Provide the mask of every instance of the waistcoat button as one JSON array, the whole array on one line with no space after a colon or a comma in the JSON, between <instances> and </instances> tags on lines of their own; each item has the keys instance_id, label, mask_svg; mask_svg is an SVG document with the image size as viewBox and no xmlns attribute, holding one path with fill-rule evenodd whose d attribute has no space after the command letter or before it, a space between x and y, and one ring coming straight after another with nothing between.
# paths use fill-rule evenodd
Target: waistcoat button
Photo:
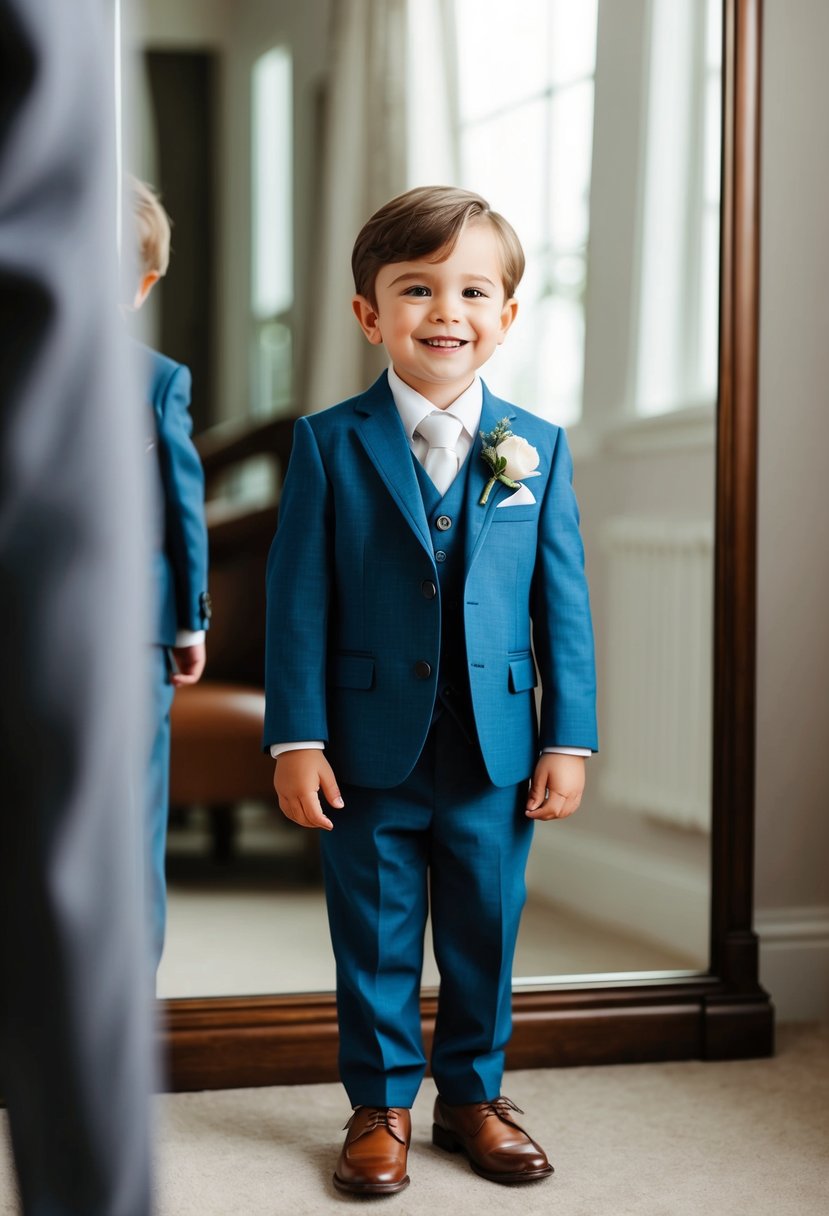
<instances>
[{"instance_id":1,"label":"waistcoat button","mask_svg":"<svg viewBox=\"0 0 829 1216\"><path fill-rule=\"evenodd\" d=\"M414 670L418 679L427 679L431 675L432 669L430 664L424 660L420 660L416 662Z\"/></svg>"},{"instance_id":2,"label":"waistcoat button","mask_svg":"<svg viewBox=\"0 0 829 1216\"><path fill-rule=\"evenodd\" d=\"M452 519L446 515L440 515L436 521L436 526L439 531L447 531L452 525Z\"/></svg>"},{"instance_id":3,"label":"waistcoat button","mask_svg":"<svg viewBox=\"0 0 829 1216\"><path fill-rule=\"evenodd\" d=\"M446 555L445 551L441 550L437 550L435 553L435 559L438 563L446 561Z\"/></svg>"}]
</instances>

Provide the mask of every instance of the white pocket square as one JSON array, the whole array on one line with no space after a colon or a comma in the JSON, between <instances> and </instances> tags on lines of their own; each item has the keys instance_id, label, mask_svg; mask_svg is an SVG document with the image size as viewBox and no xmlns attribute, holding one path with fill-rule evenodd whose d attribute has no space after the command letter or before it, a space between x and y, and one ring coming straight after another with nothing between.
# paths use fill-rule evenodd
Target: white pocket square
<instances>
[{"instance_id":1,"label":"white pocket square","mask_svg":"<svg viewBox=\"0 0 829 1216\"><path fill-rule=\"evenodd\" d=\"M525 484L520 484L518 488L508 497L498 503L497 509L522 505L529 505L536 502L535 497Z\"/></svg>"}]
</instances>

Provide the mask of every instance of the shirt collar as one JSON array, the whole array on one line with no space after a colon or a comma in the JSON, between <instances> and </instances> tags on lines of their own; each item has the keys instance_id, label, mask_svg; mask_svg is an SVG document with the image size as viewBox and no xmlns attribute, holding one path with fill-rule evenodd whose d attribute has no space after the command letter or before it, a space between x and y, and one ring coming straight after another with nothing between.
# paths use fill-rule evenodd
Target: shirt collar
<instances>
[{"instance_id":1,"label":"shirt collar","mask_svg":"<svg viewBox=\"0 0 829 1216\"><path fill-rule=\"evenodd\" d=\"M413 442L415 433L421 421L438 408L426 398L404 382L390 365L388 372L388 383L408 439ZM446 408L445 412L453 415L460 421L469 438L474 439L479 427L482 410L483 396L482 380L475 374L472 384Z\"/></svg>"}]
</instances>

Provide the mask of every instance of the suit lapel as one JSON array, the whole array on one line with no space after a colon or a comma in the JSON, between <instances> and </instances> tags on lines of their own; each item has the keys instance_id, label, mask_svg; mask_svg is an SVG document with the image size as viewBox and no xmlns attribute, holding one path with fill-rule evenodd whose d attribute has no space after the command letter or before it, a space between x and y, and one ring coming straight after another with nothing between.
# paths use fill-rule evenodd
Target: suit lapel
<instances>
[{"instance_id":1,"label":"suit lapel","mask_svg":"<svg viewBox=\"0 0 829 1216\"><path fill-rule=\"evenodd\" d=\"M481 456L481 442L479 434L475 438L470 456L471 464L467 481L465 509L466 531L465 564L468 573L484 541L493 517L493 512L500 500L511 491L500 482L495 482L485 506L480 506L480 500L490 476L489 468ZM493 396L483 383L483 397L481 418L479 430L488 435L503 417L513 419L515 415L508 403Z\"/></svg>"},{"instance_id":2,"label":"suit lapel","mask_svg":"<svg viewBox=\"0 0 829 1216\"><path fill-rule=\"evenodd\" d=\"M384 372L370 389L357 402L354 409L365 416L357 431L357 435L381 478L411 527L431 557L433 550L421 492L414 467L411 450L403 426Z\"/></svg>"}]
</instances>

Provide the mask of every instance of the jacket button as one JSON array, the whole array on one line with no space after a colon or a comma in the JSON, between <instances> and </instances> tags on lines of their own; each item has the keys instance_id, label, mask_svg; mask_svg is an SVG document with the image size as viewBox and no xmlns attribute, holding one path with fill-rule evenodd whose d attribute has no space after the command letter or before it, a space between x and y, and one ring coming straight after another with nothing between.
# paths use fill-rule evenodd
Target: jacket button
<instances>
[{"instance_id":1,"label":"jacket button","mask_svg":"<svg viewBox=\"0 0 829 1216\"><path fill-rule=\"evenodd\" d=\"M426 580L421 583L421 592L425 599L433 599L436 595L436 587L434 583L428 580Z\"/></svg>"},{"instance_id":2,"label":"jacket button","mask_svg":"<svg viewBox=\"0 0 829 1216\"><path fill-rule=\"evenodd\" d=\"M447 531L452 525L452 519L446 515L440 515L436 521L436 526L439 531Z\"/></svg>"},{"instance_id":3,"label":"jacket button","mask_svg":"<svg viewBox=\"0 0 829 1216\"><path fill-rule=\"evenodd\" d=\"M416 662L414 670L418 679L426 679L430 677L432 670L431 666L426 660L420 660Z\"/></svg>"}]
</instances>

